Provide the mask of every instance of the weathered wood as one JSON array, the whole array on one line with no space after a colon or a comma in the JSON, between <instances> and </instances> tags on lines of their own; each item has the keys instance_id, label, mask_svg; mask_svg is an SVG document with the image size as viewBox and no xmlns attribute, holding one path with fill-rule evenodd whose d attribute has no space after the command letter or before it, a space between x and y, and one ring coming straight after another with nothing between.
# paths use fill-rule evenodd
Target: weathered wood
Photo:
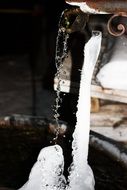
<instances>
[{"instance_id":1,"label":"weathered wood","mask_svg":"<svg viewBox=\"0 0 127 190\"><path fill-rule=\"evenodd\" d=\"M127 129L126 127L122 127L115 129L112 127L108 127L104 126L106 127L91 127L91 128L94 132L98 132L97 133L102 135L106 137L108 137L119 142L123 142L123 143L127 144Z\"/></svg>"},{"instance_id":2,"label":"weathered wood","mask_svg":"<svg viewBox=\"0 0 127 190\"><path fill-rule=\"evenodd\" d=\"M93 120L93 124L92 122L91 125L96 126L106 126L111 127L109 126L114 126L114 128L116 128L124 124L125 127L126 125L125 121L127 121L127 106L126 104L109 102L105 102L104 106L101 102L101 104L99 112L95 113L91 113L91 119ZM122 123L118 125L118 123L120 120L124 120L123 121ZM116 124L117 122L117 126Z\"/></svg>"},{"instance_id":3,"label":"weathered wood","mask_svg":"<svg viewBox=\"0 0 127 190\"><path fill-rule=\"evenodd\" d=\"M91 99L91 112L95 113L99 111L99 107L100 107L99 103L99 99L94 97L92 98Z\"/></svg>"},{"instance_id":4,"label":"weathered wood","mask_svg":"<svg viewBox=\"0 0 127 190\"><path fill-rule=\"evenodd\" d=\"M103 88L100 86L95 85L91 85L91 95L92 97L96 97L102 99L114 101L120 102L127 103L127 91L125 90L109 89Z\"/></svg>"},{"instance_id":5,"label":"weathered wood","mask_svg":"<svg viewBox=\"0 0 127 190\"><path fill-rule=\"evenodd\" d=\"M110 89L102 88L101 86L95 85L92 84L91 87L91 97L95 97L101 99L115 101L120 102L127 103L127 91L125 90ZM69 93L70 91L70 84L71 86L71 93L75 93L74 94L78 92L79 85L78 84L78 83L68 81L64 79L62 79L60 83L60 88L62 92L64 92ZM56 91L56 88L58 81L56 78L54 81L54 88Z\"/></svg>"},{"instance_id":6,"label":"weathered wood","mask_svg":"<svg viewBox=\"0 0 127 190\"><path fill-rule=\"evenodd\" d=\"M77 94L79 89L79 84L80 80L79 80L81 72L81 66L78 62L77 65L73 65L72 62L71 54L69 51L67 58L65 58L63 65L63 66L60 71L60 80L59 85L60 83L60 89L61 91L66 93L70 93L71 90L71 93ZM120 102L127 103L127 90L123 90L113 89L102 88L95 80L95 74L93 74L92 82L91 87L91 97L95 97L100 99L109 100ZM58 81L57 75L54 79L54 89L55 91L57 89ZM95 66L95 70L97 69ZM73 76L72 78L72 74L73 72Z\"/></svg>"},{"instance_id":7,"label":"weathered wood","mask_svg":"<svg viewBox=\"0 0 127 190\"><path fill-rule=\"evenodd\" d=\"M103 105L100 106L100 110L96 113L91 113L91 129L94 131L107 137L109 137L117 141L122 142L127 142L127 110L127 105L125 104L119 103L113 104L115 103L108 102L107 104Z\"/></svg>"}]
</instances>

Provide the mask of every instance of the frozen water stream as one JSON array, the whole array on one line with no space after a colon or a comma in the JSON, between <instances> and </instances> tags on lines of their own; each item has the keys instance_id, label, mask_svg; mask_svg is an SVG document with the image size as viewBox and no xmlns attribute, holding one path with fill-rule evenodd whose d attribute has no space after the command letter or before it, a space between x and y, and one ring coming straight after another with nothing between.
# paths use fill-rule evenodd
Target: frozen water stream
<instances>
[{"instance_id":1,"label":"frozen water stream","mask_svg":"<svg viewBox=\"0 0 127 190\"><path fill-rule=\"evenodd\" d=\"M34 165L30 173L28 181L24 186L19 189L20 190L64 190L62 189L71 190L94 190L94 178L93 173L90 167L87 162L88 152L89 139L90 123L90 89L92 76L95 65L100 51L101 43L101 37L102 39L101 33L97 31L98 32L93 32L93 35L85 46L84 51L84 62L81 75L80 89L79 94L79 98L77 108L78 110L76 115L77 117L77 121L74 132L73 137L72 148L73 162L70 169L70 174L68 178L68 185L63 175L64 159L62 149L59 145L50 146L45 148L41 150L36 163Z\"/></svg>"},{"instance_id":2,"label":"frozen water stream","mask_svg":"<svg viewBox=\"0 0 127 190\"><path fill-rule=\"evenodd\" d=\"M69 182L70 180L69 189L70 190L78 190L76 189L85 190L90 190L94 189L94 179L92 171L87 162L88 150L89 141L90 121L90 107L91 103L90 102L91 100L90 91L92 76L97 59L100 51L101 43L101 33L99 32L93 32L93 36L91 38L85 46L84 51L84 62L81 75L80 89L79 94L79 98L78 102L77 109L78 110L76 115L77 117L77 122L75 128L75 130L73 136L72 148L73 150L72 155L73 153L73 160L72 169L70 173Z\"/></svg>"}]
</instances>

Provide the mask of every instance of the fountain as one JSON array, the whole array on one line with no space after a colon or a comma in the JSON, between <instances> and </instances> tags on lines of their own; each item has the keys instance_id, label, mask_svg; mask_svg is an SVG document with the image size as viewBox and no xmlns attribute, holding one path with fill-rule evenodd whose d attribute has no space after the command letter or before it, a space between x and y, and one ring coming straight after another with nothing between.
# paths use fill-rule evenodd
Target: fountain
<instances>
[{"instance_id":1,"label":"fountain","mask_svg":"<svg viewBox=\"0 0 127 190\"><path fill-rule=\"evenodd\" d=\"M127 70L127 68L125 64L126 60L126 55L125 51L126 47L126 36L127 28L126 24L127 10L127 1L99 1L85 0L87 1L77 0L70 0L66 3L68 3L75 7L71 11L65 12L66 20L68 25L64 24L65 30L69 33L77 32L78 31L82 32L86 29L87 31L87 27L91 19L91 15L107 15L106 17L106 24L101 23L106 32L108 31L108 36L110 39L109 35L113 36L113 41L117 37L119 37L118 42L117 42L114 50L116 50L111 61L114 61L113 67L109 65L108 71L103 71L97 77L99 82L106 84L103 86L109 88L126 89L126 75L123 79L125 79L125 82L122 81L122 78L117 79L118 75L111 75L110 73L111 78L106 81L108 74L113 71L121 71ZM86 143L88 146L88 141L82 141L83 137L88 131L84 129L84 132L80 129L84 127L82 126L79 130L76 124L76 132L78 129L78 132L73 134L74 140L72 144L80 145L83 149L75 159L78 145L74 150L73 156L76 167L78 168L76 172L71 171L71 179L70 184L72 189L92 189L94 187L91 187L92 181L89 185L89 188L87 186L77 185L83 183L83 178L80 179L80 174L77 175L77 184L75 178L75 177L78 172L80 173L80 169L85 165L84 159L80 160L80 153L84 151L84 154L87 155L88 149L85 153L85 147L82 145ZM96 144L94 145L100 149L102 149L116 159L122 162L126 166L127 162L126 155L122 156L122 152L120 151L120 147L118 146L108 139L104 139L104 143L101 138L96 138L95 142L93 136L97 134L92 134L90 138L90 142ZM61 91L71 93L71 81L67 81L69 83L66 83L66 80L61 73ZM78 104L79 110L83 110L76 115L80 117L79 118L83 117L81 113L86 114L85 110L82 105ZM77 15L75 20L72 24L70 20L71 14ZM84 123L80 118L85 129L87 125L87 121L88 120L84 119ZM54 87L56 90L56 85L58 82L56 76ZM96 24L96 19L94 21L93 29L97 27ZM103 72L107 73L105 79L103 79ZM123 65L123 69L119 70L121 62ZM83 175L81 176L89 176L89 171L86 170L88 173ZM85 139L89 138L89 133L88 133ZM85 54L85 58L90 56ZM75 143L75 138L79 139ZM122 55L122 59L120 59L121 53ZM85 79L87 82L87 74ZM83 85L85 90L85 82ZM107 25L106 30L104 27ZM95 16L95 18L99 19L97 18L99 17ZM112 80L112 76L116 76L113 78ZM82 83L82 77L81 79L81 85ZM85 94L83 98L84 98L86 98ZM80 140L83 143L80 144ZM84 20L83 17L83 12L84 14ZM118 76L123 76L121 74ZM69 87L67 90L67 85ZM88 105L87 103L83 105ZM74 136L78 134L79 136ZM89 91L87 86L86 90L87 89ZM94 49L93 52L94 55ZM83 100L82 98L82 104ZM91 55L92 57L92 52ZM107 40L108 43L108 39Z\"/></svg>"},{"instance_id":2,"label":"fountain","mask_svg":"<svg viewBox=\"0 0 127 190\"><path fill-rule=\"evenodd\" d=\"M64 36L65 42L63 46L65 56L62 57L58 55L57 60L58 58L57 67L58 71L56 75L58 82L56 87L57 93L55 115L55 136L52 141L55 145L43 147L42 148L39 154L36 162L32 168L28 180L19 190L62 190L90 190L99 189L96 185L97 178L95 174L96 167L93 171L88 162L89 153L89 139L91 147L99 149L99 154L103 154L102 161L106 156L104 153L106 149L107 151L113 157L116 155L117 160L113 166L114 167L118 160L122 162L125 166L127 161L127 157L125 153L121 153L120 150L121 146L115 144L110 140L101 137L97 134L91 133L90 135L90 96L91 82L94 69L100 54L101 46L101 42L103 33L98 30L92 30L91 36L88 36L84 48L84 61L81 73L81 79L79 93L79 98L77 106L77 112L76 114L77 120L75 128L73 135L72 148L72 154L73 160L71 165L69 169L69 176L67 177L64 176L64 157L62 147L58 144L59 134L62 126L59 122L59 118L58 109L60 105L59 98L60 100L61 84L60 76L62 69L62 63L63 59L67 58L66 53L66 45L68 38L69 34L78 31L83 31L89 21L89 14L107 14L109 19L107 24L109 33L115 36L119 36L125 34L125 28L123 24L118 25L118 31L114 31L114 28L112 28L112 21L117 17L126 17L125 11L127 6L121 6L123 1L119 5L120 11L122 12L118 13L118 6L117 8L118 1L116 1L112 9L111 4L115 1L110 1L109 5L104 0L97 1L98 4L94 1L87 0L82 2L81 0L69 1L66 2L80 7L81 9L75 8L71 11L64 11L66 16L64 21L60 27L62 34L68 34ZM111 181L106 177L108 185L107 184L106 189L114 189L116 184L110 185ZM96 156L93 149L90 157ZM71 14L74 15L76 14L76 19L71 18ZM104 171L100 169L97 173L103 173L104 175ZM102 180L100 183L103 183L102 188L104 189L104 185L105 181ZM113 17L111 13L114 13ZM68 18L73 20L68 20Z\"/></svg>"},{"instance_id":3,"label":"fountain","mask_svg":"<svg viewBox=\"0 0 127 190\"><path fill-rule=\"evenodd\" d=\"M61 147L57 145L50 146L42 149L35 164L30 173L28 181L20 190L32 190L36 189L41 190L41 189L48 190L78 190L95 190L95 182L93 172L91 168L88 163L88 155L90 128L90 100L91 82L94 68L99 56L101 48L101 31L92 31L92 37L90 36L88 41L85 45L84 52L84 61L81 74L81 79L79 93L79 98L77 106L77 112L76 114L77 120L73 135L72 146L72 163L69 169L69 175L67 179L63 176L64 166L64 158ZM97 7L95 1L84 1L86 2L78 1L68 1L71 5L75 5L80 7L80 9L74 9L74 14L79 12L80 18L78 15L73 23L69 21L71 13L65 12L64 15L65 22L61 22L63 27L60 26L58 36L57 47L59 44L61 34L64 36L62 56L59 56L59 51L61 54L61 49L58 48L56 52L56 64L57 70L56 77L58 81L56 88L57 93L55 114L56 128L56 135L54 139L56 145L58 138L60 129L59 122L59 116L58 112L60 97L61 88L60 90L61 81L60 78L62 70L63 65L63 61L66 57L67 48L66 44L69 37L68 34L84 28L89 20L89 14L111 14L110 4L106 5L106 1L102 2L98 1ZM113 20L117 17L127 17L125 10L127 9L121 6L121 11L123 12L118 12L118 8L116 2L112 11L115 14L109 18L107 25L108 30L110 34L115 36L119 36L123 35L127 31L123 23L117 26L118 31L114 31L112 24ZM82 15L81 11L85 12L84 19L84 24L82 24ZM80 29L76 27L80 25ZM125 156L125 163L126 161L126 154ZM101 145L104 143L102 141ZM108 148L110 146L108 143Z\"/></svg>"},{"instance_id":4,"label":"fountain","mask_svg":"<svg viewBox=\"0 0 127 190\"><path fill-rule=\"evenodd\" d=\"M46 190L74 190L78 189L83 190L94 190L94 179L92 171L90 167L87 162L88 152L89 139L90 125L90 90L91 82L93 71L99 55L101 44L101 32L95 31L92 36L88 42L85 46L84 51L84 63L81 76L81 80L79 96L79 101L77 107L78 111L77 112L77 123L73 134L72 151L73 161L70 168L70 173L68 179L68 185L63 175L63 169L64 159L63 154L61 148L57 145L47 147L42 149L35 164L32 169L29 176L28 182L21 188L18 190L32 190L36 189L41 190L41 189ZM56 131L56 136L55 141L57 137L58 139L60 125ZM83 103L86 106L85 113L83 107ZM56 126L58 123L58 118L56 118ZM59 92L58 94L58 99L59 97ZM58 107L58 102L57 105Z\"/></svg>"}]
</instances>

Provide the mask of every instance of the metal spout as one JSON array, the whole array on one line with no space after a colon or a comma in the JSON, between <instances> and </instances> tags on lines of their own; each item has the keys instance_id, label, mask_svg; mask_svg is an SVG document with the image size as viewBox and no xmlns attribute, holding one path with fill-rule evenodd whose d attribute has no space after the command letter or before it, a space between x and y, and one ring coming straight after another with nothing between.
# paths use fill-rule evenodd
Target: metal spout
<instances>
[{"instance_id":1,"label":"metal spout","mask_svg":"<svg viewBox=\"0 0 127 190\"><path fill-rule=\"evenodd\" d=\"M60 24L59 28L63 31L64 31L70 34L71 33L79 31L83 31L84 27L85 29L86 24L88 21L88 16L89 18L88 14L83 13L79 8L71 8L73 9L68 9L64 11Z\"/></svg>"},{"instance_id":2,"label":"metal spout","mask_svg":"<svg viewBox=\"0 0 127 190\"><path fill-rule=\"evenodd\" d=\"M94 9L95 13L103 12L107 13L114 14L121 12L127 12L127 0L66 0L67 3L79 6L84 3L83 7L84 6L87 6L85 7L89 8L89 13L91 12L92 14Z\"/></svg>"}]
</instances>

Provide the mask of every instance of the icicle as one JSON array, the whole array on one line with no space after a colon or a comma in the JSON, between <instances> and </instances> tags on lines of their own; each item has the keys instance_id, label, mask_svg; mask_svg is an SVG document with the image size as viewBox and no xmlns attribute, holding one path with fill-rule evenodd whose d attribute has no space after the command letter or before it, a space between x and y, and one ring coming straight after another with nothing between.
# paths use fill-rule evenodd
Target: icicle
<instances>
[{"instance_id":1,"label":"icicle","mask_svg":"<svg viewBox=\"0 0 127 190\"><path fill-rule=\"evenodd\" d=\"M77 106L78 110L76 115L77 117L77 121L74 132L73 137L72 147L73 151L72 153L73 157L73 161L69 179L70 184L68 189L71 190L78 190L76 189L83 190L93 190L94 188L94 180L93 173L87 162L88 152L89 141L90 123L90 96L90 89L93 71L100 51L101 45L101 41L102 37L100 32L93 32L93 34L91 38L85 46L84 51L84 62L82 70L80 86L79 97L78 104Z\"/></svg>"}]
</instances>

